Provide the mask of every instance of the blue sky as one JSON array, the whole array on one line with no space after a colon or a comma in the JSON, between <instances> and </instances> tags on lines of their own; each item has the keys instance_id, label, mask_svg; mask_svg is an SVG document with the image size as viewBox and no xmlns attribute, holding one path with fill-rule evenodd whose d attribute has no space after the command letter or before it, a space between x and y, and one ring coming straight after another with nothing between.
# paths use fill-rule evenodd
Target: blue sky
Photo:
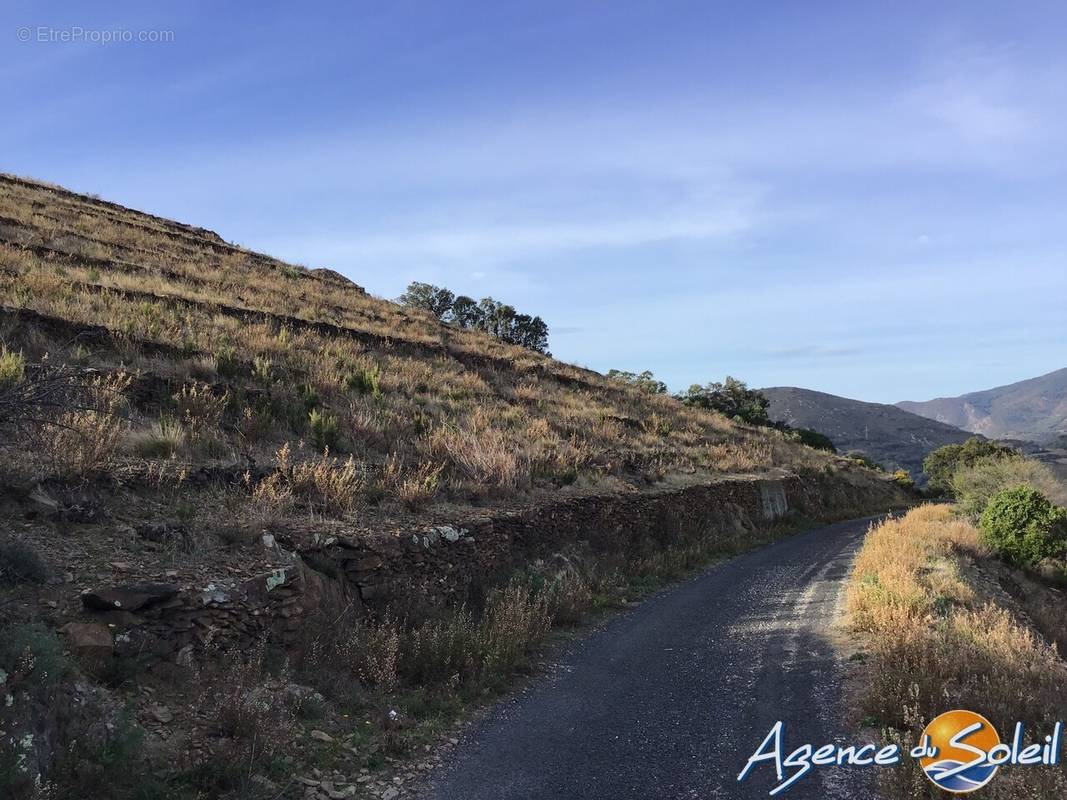
<instances>
[{"instance_id":1,"label":"blue sky","mask_svg":"<svg viewBox=\"0 0 1067 800\"><path fill-rule=\"evenodd\" d=\"M1067 7L1057 3L986 3L442 2L256 3L239 10L217 3L44 3L8 2L0 14L0 76L3 87L0 169L45 179L217 231L226 239L300 263L337 269L379 296L396 297L410 280L432 281L474 296L492 295L547 319L555 356L595 368L651 369L674 389L732 374L756 386L797 385L873 401L920 399L986 388L1067 366L1067 53L1062 46ZM76 28L90 31L170 31L171 42L50 41Z\"/></svg>"}]
</instances>

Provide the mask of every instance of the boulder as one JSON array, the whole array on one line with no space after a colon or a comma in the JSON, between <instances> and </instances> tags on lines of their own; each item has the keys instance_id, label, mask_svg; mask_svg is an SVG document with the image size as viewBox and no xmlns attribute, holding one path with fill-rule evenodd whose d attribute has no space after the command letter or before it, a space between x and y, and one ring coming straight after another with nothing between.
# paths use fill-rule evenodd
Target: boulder
<instances>
[{"instance_id":1,"label":"boulder","mask_svg":"<svg viewBox=\"0 0 1067 800\"><path fill-rule=\"evenodd\" d=\"M101 611L118 609L128 611L136 611L176 596L180 590L178 586L171 584L149 584L123 585L82 593L82 603L87 609Z\"/></svg>"},{"instance_id":2,"label":"boulder","mask_svg":"<svg viewBox=\"0 0 1067 800\"><path fill-rule=\"evenodd\" d=\"M71 622L61 628L61 632L67 636L71 650L81 655L98 656L110 655L114 644L111 632L106 626L100 624Z\"/></svg>"}]
</instances>

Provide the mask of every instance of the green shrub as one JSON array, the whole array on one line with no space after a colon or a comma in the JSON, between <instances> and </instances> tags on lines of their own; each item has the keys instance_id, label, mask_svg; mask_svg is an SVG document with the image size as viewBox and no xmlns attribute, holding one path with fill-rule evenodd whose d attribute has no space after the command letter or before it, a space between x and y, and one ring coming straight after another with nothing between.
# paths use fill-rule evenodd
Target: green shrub
<instances>
[{"instance_id":1,"label":"green shrub","mask_svg":"<svg viewBox=\"0 0 1067 800\"><path fill-rule=\"evenodd\" d=\"M915 489L915 483L910 474L906 470L898 469L892 473L892 480L897 484L907 490Z\"/></svg>"},{"instance_id":2,"label":"green shrub","mask_svg":"<svg viewBox=\"0 0 1067 800\"><path fill-rule=\"evenodd\" d=\"M309 414L309 422L313 440L318 451L324 451L328 449L336 449L339 425L338 419L334 416L316 409L312 409Z\"/></svg>"},{"instance_id":3,"label":"green shrub","mask_svg":"<svg viewBox=\"0 0 1067 800\"><path fill-rule=\"evenodd\" d=\"M216 371L220 376L230 378L240 377L242 370L242 364L234 346L227 344L223 344L219 349L215 355Z\"/></svg>"},{"instance_id":4,"label":"green shrub","mask_svg":"<svg viewBox=\"0 0 1067 800\"><path fill-rule=\"evenodd\" d=\"M639 374L615 369L610 369L607 374L608 378L617 380L631 385L643 392L651 395L666 394L668 389L665 383L656 379L651 371L647 370Z\"/></svg>"},{"instance_id":5,"label":"green shrub","mask_svg":"<svg viewBox=\"0 0 1067 800\"><path fill-rule=\"evenodd\" d=\"M186 440L186 433L182 423L169 416L162 416L152 429L137 434L132 437L132 446L135 453L141 457L150 459L159 458L169 458L175 455L183 446Z\"/></svg>"},{"instance_id":6,"label":"green shrub","mask_svg":"<svg viewBox=\"0 0 1067 800\"><path fill-rule=\"evenodd\" d=\"M770 421L767 410L769 401L759 390L749 389L744 381L727 376L723 382L710 382L704 386L692 384L687 391L676 395L685 405L717 411L732 419L754 425L769 425Z\"/></svg>"},{"instance_id":7,"label":"green shrub","mask_svg":"<svg viewBox=\"0 0 1067 800\"><path fill-rule=\"evenodd\" d=\"M931 492L945 494L952 493L952 478L959 469L970 466L981 460L1018 456L1017 451L1009 447L978 437L972 437L962 444L947 445L936 449L927 455L923 462L923 471L928 477L928 488Z\"/></svg>"},{"instance_id":8,"label":"green shrub","mask_svg":"<svg viewBox=\"0 0 1067 800\"><path fill-rule=\"evenodd\" d=\"M855 462L870 469L883 472L886 471L884 465L877 462L868 455L861 451L849 451L845 456Z\"/></svg>"},{"instance_id":9,"label":"green shrub","mask_svg":"<svg viewBox=\"0 0 1067 800\"><path fill-rule=\"evenodd\" d=\"M25 372L25 360L22 354L9 351L4 345L0 345L0 388L17 385L23 380Z\"/></svg>"},{"instance_id":10,"label":"green shrub","mask_svg":"<svg viewBox=\"0 0 1067 800\"><path fill-rule=\"evenodd\" d=\"M273 360L268 357L262 356L255 356L253 359L253 374L261 383L269 383L273 375Z\"/></svg>"},{"instance_id":11,"label":"green shrub","mask_svg":"<svg viewBox=\"0 0 1067 800\"><path fill-rule=\"evenodd\" d=\"M1010 562L1031 567L1046 558L1060 558L1067 552L1067 509L1055 506L1040 492L1030 487L1020 486L1000 491L992 497L981 516L980 527L984 541Z\"/></svg>"},{"instance_id":12,"label":"green shrub","mask_svg":"<svg viewBox=\"0 0 1067 800\"><path fill-rule=\"evenodd\" d=\"M317 408L320 403L320 398L314 387L310 382L303 383L299 389L301 399L304 405L305 411L309 412Z\"/></svg>"},{"instance_id":13,"label":"green shrub","mask_svg":"<svg viewBox=\"0 0 1067 800\"><path fill-rule=\"evenodd\" d=\"M990 456L959 468L952 477L950 487L958 502L959 511L976 522L981 516L991 498L1003 490L1022 486L1034 489L1054 500L1060 500L1064 490L1046 465L1031 459L1024 458L1016 454L1011 457L999 456Z\"/></svg>"},{"instance_id":14,"label":"green shrub","mask_svg":"<svg viewBox=\"0 0 1067 800\"><path fill-rule=\"evenodd\" d=\"M833 453L837 453L836 447L831 439L826 435L812 429L800 428L795 428L793 434L798 442L813 448L823 450Z\"/></svg>"},{"instance_id":15,"label":"green shrub","mask_svg":"<svg viewBox=\"0 0 1067 800\"><path fill-rule=\"evenodd\" d=\"M375 368L359 367L348 373L344 379L344 385L346 389L366 395L368 394L377 397L381 395L380 382L380 372Z\"/></svg>"}]
</instances>

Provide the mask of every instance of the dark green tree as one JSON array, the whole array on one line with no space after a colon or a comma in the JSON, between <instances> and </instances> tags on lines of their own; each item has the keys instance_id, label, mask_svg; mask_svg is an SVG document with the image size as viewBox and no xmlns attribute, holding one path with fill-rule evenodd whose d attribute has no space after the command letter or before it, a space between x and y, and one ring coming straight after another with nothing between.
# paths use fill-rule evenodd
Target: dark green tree
<instances>
[{"instance_id":1,"label":"dark green tree","mask_svg":"<svg viewBox=\"0 0 1067 800\"><path fill-rule=\"evenodd\" d=\"M447 321L464 328L481 328L482 310L474 299L464 295L460 295L455 298Z\"/></svg>"},{"instance_id":2,"label":"dark green tree","mask_svg":"<svg viewBox=\"0 0 1067 800\"><path fill-rule=\"evenodd\" d=\"M813 448L827 451L833 453L837 453L836 447L829 437L819 432L812 429L800 428L792 429L796 437L801 443Z\"/></svg>"},{"instance_id":3,"label":"dark green tree","mask_svg":"<svg viewBox=\"0 0 1067 800\"><path fill-rule=\"evenodd\" d=\"M400 304L428 310L441 320L460 327L481 330L503 341L522 346L550 356L547 348L549 329L541 317L518 313L514 307L487 297L477 302L472 298L463 295L457 296L446 288L413 281L399 300Z\"/></svg>"},{"instance_id":4,"label":"dark green tree","mask_svg":"<svg viewBox=\"0 0 1067 800\"><path fill-rule=\"evenodd\" d=\"M454 293L446 288L420 282L412 282L398 299L401 304L422 309L429 311L439 319L444 319L452 309L455 299Z\"/></svg>"},{"instance_id":5,"label":"dark green tree","mask_svg":"<svg viewBox=\"0 0 1067 800\"><path fill-rule=\"evenodd\" d=\"M755 425L768 425L770 421L767 411L769 400L757 390L749 389L743 381L727 376L723 382L710 382L704 386L693 384L686 392L676 395L686 405L718 411L731 418Z\"/></svg>"},{"instance_id":6,"label":"dark green tree","mask_svg":"<svg viewBox=\"0 0 1067 800\"><path fill-rule=\"evenodd\" d=\"M513 320L511 333L508 341L535 351L548 355L548 325L538 316L531 317L525 314L517 314Z\"/></svg>"},{"instance_id":7,"label":"dark green tree","mask_svg":"<svg viewBox=\"0 0 1067 800\"><path fill-rule=\"evenodd\" d=\"M1012 448L980 437L972 437L961 444L952 444L938 448L927 455L923 462L923 471L928 477L928 489L935 493L952 494L952 478L960 468L972 466L980 460L1017 457L1019 453Z\"/></svg>"},{"instance_id":8,"label":"dark green tree","mask_svg":"<svg viewBox=\"0 0 1067 800\"><path fill-rule=\"evenodd\" d=\"M655 379L653 373L647 370L638 374L630 372L613 369L607 373L607 377L622 381L628 383L649 394L663 394L667 393L667 387L665 383Z\"/></svg>"},{"instance_id":9,"label":"dark green tree","mask_svg":"<svg viewBox=\"0 0 1067 800\"><path fill-rule=\"evenodd\" d=\"M491 335L504 340L509 338L517 312L514 307L497 301L490 297L485 297L479 303L479 310L481 314L479 327Z\"/></svg>"}]
</instances>

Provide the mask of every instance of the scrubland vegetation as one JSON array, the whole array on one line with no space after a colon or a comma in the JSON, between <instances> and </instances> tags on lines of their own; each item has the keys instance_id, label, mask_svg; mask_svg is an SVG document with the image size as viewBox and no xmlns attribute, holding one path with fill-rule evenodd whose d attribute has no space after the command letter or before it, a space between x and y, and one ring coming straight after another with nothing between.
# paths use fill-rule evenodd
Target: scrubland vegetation
<instances>
[{"instance_id":1,"label":"scrubland vegetation","mask_svg":"<svg viewBox=\"0 0 1067 800\"><path fill-rule=\"evenodd\" d=\"M545 323L488 299L479 304L435 287L413 287L404 305L376 299L336 273L289 265L226 243L213 234L35 183L0 176L0 569L3 691L36 714L59 749L44 787L24 784L32 744L2 751L0 778L25 795L139 797L289 797L302 793L293 776L306 769L370 770L415 753L467 709L502 688L552 638L551 631L577 622L591 610L622 605L734 548L751 546L755 536L709 537L670 547L653 539L639 552L591 559L577 547L503 576L448 605L411 600L378 608L329 597L285 647L269 637L237 652L205 645L180 666L169 661L145 672L146 653L120 658L104 625L84 647L107 650L100 664L70 650L71 634L56 635L67 620L86 619L82 592L108 586L171 583L210 599L219 586L260 578L280 566L280 542L299 534L355 542L559 502L563 499L632 494L779 468L826 479L840 472L883 484L849 460L804 445L803 435L767 426L746 411L758 398L733 379L680 403L649 376L604 376L548 358ZM156 735L142 742L145 724L169 727L171 750ZM55 715L68 703L78 714Z\"/></svg>"},{"instance_id":2,"label":"scrubland vegetation","mask_svg":"<svg viewBox=\"0 0 1067 800\"><path fill-rule=\"evenodd\" d=\"M27 464L23 445L8 463L41 474L51 460L69 478L103 472L135 460L185 462L252 460L271 464L285 444L292 462L315 461L322 477L354 460L363 488L348 508L385 500L403 506L489 495L497 498L576 483L587 486L615 479L653 481L671 471L735 472L778 466L821 469L828 460L774 430L739 427L717 414L555 361L482 328L440 325L435 312L376 300L345 280L290 266L148 218L78 202L43 187L0 181L0 286L6 299L1 325L3 385L34 384L60 369L89 374L115 396L113 404L62 421L70 431L41 444L39 463ZM82 433L98 441L97 451L68 455L67 444Z\"/></svg>"},{"instance_id":3,"label":"scrubland vegetation","mask_svg":"<svg viewBox=\"0 0 1067 800\"><path fill-rule=\"evenodd\" d=\"M975 439L935 451L927 460L932 484L955 493L957 506L933 505L914 510L902 519L888 521L870 532L856 561L848 595L849 618L854 628L863 633L868 655L861 674L858 701L860 712L906 746L914 745L926 723L942 712L957 708L971 709L988 717L1005 737L1017 721L1026 724L1031 736L1047 734L1063 716L1062 687L1067 671L1054 643L1063 641L1063 596L1048 587L1063 584L1067 534L1067 510L1055 505L1044 492L1059 499L1063 491L1045 467L1005 447ZM1067 792L1067 781L1061 768L1004 768L983 795L998 798L1060 798ZM915 762L906 760L904 767L882 773L884 796L906 798L930 797L930 785Z\"/></svg>"},{"instance_id":4,"label":"scrubland vegetation","mask_svg":"<svg viewBox=\"0 0 1067 800\"><path fill-rule=\"evenodd\" d=\"M1057 574L1067 581L1067 510L1061 506L1067 502L1067 489L1045 464L1023 456L1014 449L973 437L963 444L946 446L935 451L926 459L925 467L930 477L930 488L953 496L959 514L979 526L984 543L1006 560L1018 566L1033 568L1041 566L1046 575Z\"/></svg>"}]
</instances>

